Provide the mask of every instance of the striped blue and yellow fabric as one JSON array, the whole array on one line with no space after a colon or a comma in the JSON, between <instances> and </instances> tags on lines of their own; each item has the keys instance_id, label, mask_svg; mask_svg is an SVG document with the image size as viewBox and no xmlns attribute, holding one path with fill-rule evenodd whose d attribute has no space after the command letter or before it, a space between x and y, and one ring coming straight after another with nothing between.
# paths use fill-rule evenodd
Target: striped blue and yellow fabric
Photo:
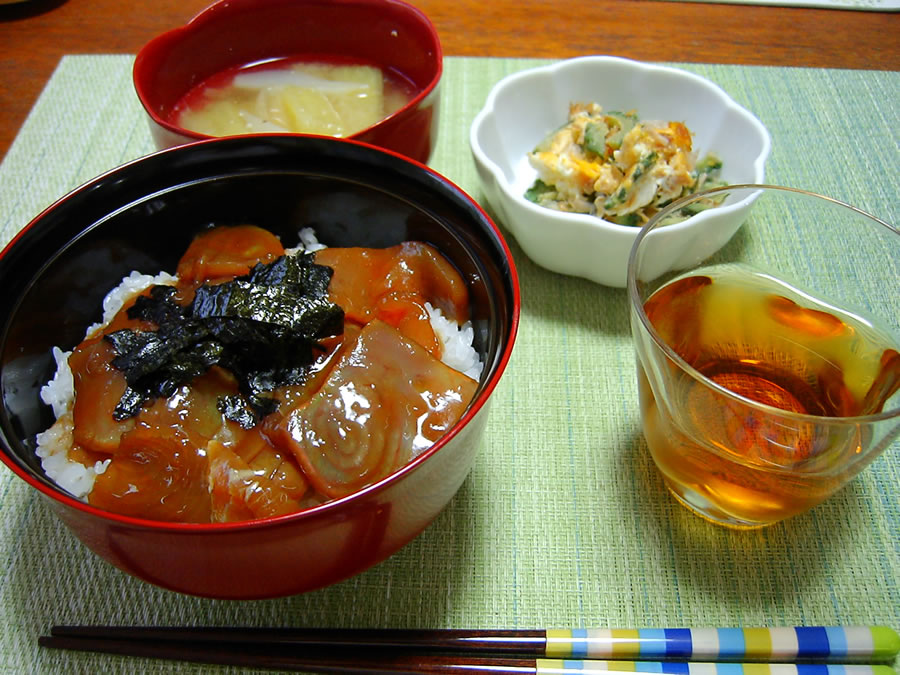
<instances>
[{"instance_id":1,"label":"striped blue and yellow fabric","mask_svg":"<svg viewBox=\"0 0 900 675\"><path fill-rule=\"evenodd\" d=\"M858 626L850 627L707 628L547 630L547 657L585 659L617 659L650 660L657 659L707 661L756 661L785 662L817 660L852 661L881 661L894 656L900 649L900 637L892 628Z\"/></svg>"},{"instance_id":2,"label":"striped blue and yellow fabric","mask_svg":"<svg viewBox=\"0 0 900 675\"><path fill-rule=\"evenodd\" d=\"M652 662L600 661L539 659L536 663L536 675L571 675L575 674L592 675L618 674L625 672L652 673L663 673L677 675L896 675L891 667L883 665L800 664L781 664L759 663L752 664L688 662Z\"/></svg>"}]
</instances>

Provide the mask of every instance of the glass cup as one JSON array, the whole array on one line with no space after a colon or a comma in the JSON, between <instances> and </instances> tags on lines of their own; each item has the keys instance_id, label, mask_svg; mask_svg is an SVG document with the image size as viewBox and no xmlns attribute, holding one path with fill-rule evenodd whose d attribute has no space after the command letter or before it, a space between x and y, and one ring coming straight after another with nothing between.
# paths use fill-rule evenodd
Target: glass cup
<instances>
[{"instance_id":1,"label":"glass cup","mask_svg":"<svg viewBox=\"0 0 900 675\"><path fill-rule=\"evenodd\" d=\"M808 510L834 494L888 447L895 446L900 424L900 230L848 204L802 190L766 185L733 185L685 198L658 212L639 233L630 256L627 281L633 337L636 345L642 425L648 448L670 491L681 503L709 521L735 528L759 528ZM716 253L681 256L678 270L662 272L661 258L671 254L666 229L684 210L712 200L725 200L702 214L713 238L717 228L729 228L727 212L743 209L744 222L735 236Z\"/></svg>"}]
</instances>

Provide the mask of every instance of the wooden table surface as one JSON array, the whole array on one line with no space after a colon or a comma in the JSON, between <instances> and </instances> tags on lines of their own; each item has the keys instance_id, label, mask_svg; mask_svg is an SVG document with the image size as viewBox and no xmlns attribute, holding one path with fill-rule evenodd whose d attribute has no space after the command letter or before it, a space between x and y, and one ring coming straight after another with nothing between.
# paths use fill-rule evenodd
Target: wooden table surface
<instances>
[{"instance_id":1,"label":"wooden table surface","mask_svg":"<svg viewBox=\"0 0 900 675\"><path fill-rule=\"evenodd\" d=\"M693 62L865 69L900 70L900 13L638 0L593 0L579 8L567 8L558 0L412 0L434 21L447 56L548 57L562 58L590 54L609 54L650 61ZM182 24L208 5L212 0L0 0L0 157L4 156L28 113L59 60L65 54L92 53L136 53L143 44L159 33Z\"/></svg>"}]
</instances>

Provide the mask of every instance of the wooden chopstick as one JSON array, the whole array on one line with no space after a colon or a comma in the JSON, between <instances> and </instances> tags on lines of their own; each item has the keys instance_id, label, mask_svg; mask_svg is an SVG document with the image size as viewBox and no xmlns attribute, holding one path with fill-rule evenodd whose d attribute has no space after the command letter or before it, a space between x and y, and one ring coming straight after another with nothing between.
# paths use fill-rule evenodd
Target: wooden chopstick
<instances>
[{"instance_id":1,"label":"wooden chopstick","mask_svg":"<svg viewBox=\"0 0 900 675\"><path fill-rule=\"evenodd\" d=\"M150 640L106 639L98 637L65 637L52 635L39 637L39 644L45 647L187 662L289 671L301 671L315 673L366 673L390 675L404 674L415 675L447 675L455 673L504 675L511 674L538 674L535 658L476 657L382 649L344 651L319 648L306 650L278 645L254 645L247 643L232 645L199 642Z\"/></svg>"},{"instance_id":2,"label":"wooden chopstick","mask_svg":"<svg viewBox=\"0 0 900 675\"><path fill-rule=\"evenodd\" d=\"M53 626L50 635L61 637L96 637L148 641L153 640L198 643L289 645L313 647L396 648L448 651L504 653L522 655L545 655L546 631L539 630L391 629L316 629L221 627L141 627L119 626Z\"/></svg>"},{"instance_id":3,"label":"wooden chopstick","mask_svg":"<svg viewBox=\"0 0 900 675\"><path fill-rule=\"evenodd\" d=\"M900 651L900 634L888 627L804 627L762 628L520 630L412 629L368 629L204 627L55 626L50 630L53 637L88 638L199 644L288 646L305 648L324 647L334 650L352 649L393 649L466 653L479 653L556 658L653 661L877 663L892 662Z\"/></svg>"},{"instance_id":4,"label":"wooden chopstick","mask_svg":"<svg viewBox=\"0 0 900 675\"><path fill-rule=\"evenodd\" d=\"M377 647L365 647L337 649L330 647L300 647L286 643L260 644L245 642L234 644L201 641L111 638L83 635L79 637L50 635L39 638L39 645L46 647L200 663L318 673L354 673L427 675L622 675L623 670L686 675L894 675L893 669L885 665L801 664L670 662L639 662L512 657L493 654L476 655Z\"/></svg>"}]
</instances>

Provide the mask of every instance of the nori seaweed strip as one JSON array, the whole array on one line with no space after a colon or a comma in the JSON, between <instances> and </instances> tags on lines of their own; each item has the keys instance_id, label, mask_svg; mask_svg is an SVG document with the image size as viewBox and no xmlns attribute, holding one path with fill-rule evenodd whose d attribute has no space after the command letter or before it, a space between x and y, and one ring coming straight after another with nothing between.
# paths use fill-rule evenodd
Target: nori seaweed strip
<instances>
[{"instance_id":1,"label":"nori seaweed strip","mask_svg":"<svg viewBox=\"0 0 900 675\"><path fill-rule=\"evenodd\" d=\"M245 429L249 429L255 426L261 418L260 413L251 406L245 397L238 395L227 395L219 397L217 404L217 408L222 413L225 418L235 422Z\"/></svg>"},{"instance_id":2,"label":"nori seaweed strip","mask_svg":"<svg viewBox=\"0 0 900 675\"><path fill-rule=\"evenodd\" d=\"M306 378L317 351L321 351L320 339L343 331L343 310L327 299L327 288L333 273L331 268L315 264L312 254L301 253L295 256L283 256L268 264L258 264L246 275L220 284L199 286L192 302L186 307L174 302L175 288L170 286L154 286L149 293L138 297L128 312L129 318L149 321L157 325L156 331L119 330L105 336L116 352L111 364L124 373L128 386L113 414L115 419L122 420L137 414L146 401L159 396L167 397L214 365L229 369L237 378L240 395L220 397L219 408L225 417L249 428L277 408L277 400L265 395L280 386L302 382Z\"/></svg>"},{"instance_id":3,"label":"nori seaweed strip","mask_svg":"<svg viewBox=\"0 0 900 675\"><path fill-rule=\"evenodd\" d=\"M159 326L169 321L187 317L187 309L171 300L176 292L175 286L157 285L150 288L149 295L139 295L128 312L129 318L146 320L154 323Z\"/></svg>"},{"instance_id":4,"label":"nori seaweed strip","mask_svg":"<svg viewBox=\"0 0 900 675\"><path fill-rule=\"evenodd\" d=\"M334 305L327 299L302 295L293 288L284 286L267 286L237 279L213 286L203 286L198 288L191 307L191 314L194 319L216 319L222 317L232 319L231 325L236 326L235 319L247 320L268 326L276 339L291 339L288 335L308 340L314 340L334 333L338 327L335 322L343 320L342 314L338 315L333 311ZM276 337L277 332L286 334Z\"/></svg>"},{"instance_id":5,"label":"nori seaweed strip","mask_svg":"<svg viewBox=\"0 0 900 675\"><path fill-rule=\"evenodd\" d=\"M317 265L313 262L315 254L303 252L293 256L283 256L267 264L257 264L250 272L247 277L250 282L266 285L295 285L300 287L304 293L314 297L323 297L327 295L328 286L333 275L333 270L329 267L322 265Z\"/></svg>"}]
</instances>

